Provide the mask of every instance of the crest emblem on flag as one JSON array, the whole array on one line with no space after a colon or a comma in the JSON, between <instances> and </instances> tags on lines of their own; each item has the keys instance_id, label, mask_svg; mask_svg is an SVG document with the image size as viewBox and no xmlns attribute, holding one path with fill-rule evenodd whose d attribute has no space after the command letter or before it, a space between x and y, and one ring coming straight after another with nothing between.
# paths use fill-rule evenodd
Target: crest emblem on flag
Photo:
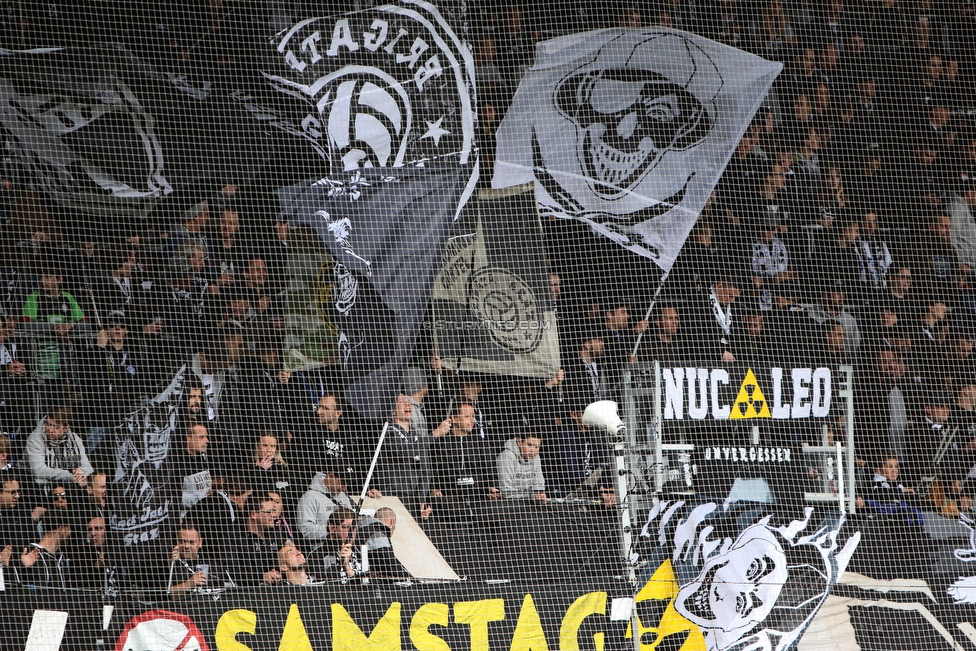
<instances>
[{"instance_id":1,"label":"crest emblem on flag","mask_svg":"<svg viewBox=\"0 0 976 651\"><path fill-rule=\"evenodd\" d=\"M432 5L408 0L399 5L391 4L334 17L316 17L301 21L279 35L273 42L280 57L263 74L274 89L297 100L289 110L295 110L295 134L304 137L322 158L328 161L333 172L352 172L369 168L396 168L422 160L455 157L461 165L468 163L474 151L473 58Z\"/></svg>"}]
</instances>

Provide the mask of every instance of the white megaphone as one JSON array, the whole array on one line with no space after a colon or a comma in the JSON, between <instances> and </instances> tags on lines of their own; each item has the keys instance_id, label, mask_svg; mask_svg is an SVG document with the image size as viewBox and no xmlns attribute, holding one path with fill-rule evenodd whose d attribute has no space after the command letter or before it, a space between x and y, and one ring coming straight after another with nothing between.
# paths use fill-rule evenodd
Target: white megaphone
<instances>
[{"instance_id":1,"label":"white megaphone","mask_svg":"<svg viewBox=\"0 0 976 651\"><path fill-rule=\"evenodd\" d=\"M626 427L618 415L618 404L613 401L605 400L592 403L586 407L583 416L583 424L603 430L607 432L611 445L622 442Z\"/></svg>"}]
</instances>

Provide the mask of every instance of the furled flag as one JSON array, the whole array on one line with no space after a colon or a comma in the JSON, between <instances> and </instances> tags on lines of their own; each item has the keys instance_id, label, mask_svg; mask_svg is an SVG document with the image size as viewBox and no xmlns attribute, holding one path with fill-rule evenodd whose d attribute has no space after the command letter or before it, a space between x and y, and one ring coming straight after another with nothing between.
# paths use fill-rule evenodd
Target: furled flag
<instances>
[{"instance_id":1,"label":"furled flag","mask_svg":"<svg viewBox=\"0 0 976 651\"><path fill-rule=\"evenodd\" d=\"M174 375L167 387L128 416L126 420L115 432L115 469L108 494L109 504L109 527L124 547L124 552L130 560L140 558L149 563L156 563L160 553L164 554L178 516L178 505L173 505L170 478L163 465L169 453L172 440L175 434L187 366L183 365Z\"/></svg>"},{"instance_id":2,"label":"furled flag","mask_svg":"<svg viewBox=\"0 0 976 651\"><path fill-rule=\"evenodd\" d=\"M551 378L560 367L556 315L551 301L542 228L532 186L503 190L484 190L478 193L476 201L470 202L459 231L449 240L443 263L434 286L432 301L435 342L438 354L447 368L495 374Z\"/></svg>"},{"instance_id":3,"label":"furled flag","mask_svg":"<svg viewBox=\"0 0 976 651\"><path fill-rule=\"evenodd\" d=\"M633 30L609 29L566 36L539 43L534 64L524 77L497 134L497 157L492 185L495 189L537 181L537 200L542 214L579 220L633 252L649 257L664 270L669 271L698 215L713 190L740 139L783 65L679 30L654 28Z\"/></svg>"},{"instance_id":4,"label":"furled flag","mask_svg":"<svg viewBox=\"0 0 976 651\"><path fill-rule=\"evenodd\" d=\"M389 419L418 335L447 237L471 171L456 165L386 169L369 168L349 174L297 184L277 191L282 210L280 218L294 225L311 226L333 254L335 325L339 330L339 359L346 382L345 399L364 416L378 420Z\"/></svg>"}]
</instances>

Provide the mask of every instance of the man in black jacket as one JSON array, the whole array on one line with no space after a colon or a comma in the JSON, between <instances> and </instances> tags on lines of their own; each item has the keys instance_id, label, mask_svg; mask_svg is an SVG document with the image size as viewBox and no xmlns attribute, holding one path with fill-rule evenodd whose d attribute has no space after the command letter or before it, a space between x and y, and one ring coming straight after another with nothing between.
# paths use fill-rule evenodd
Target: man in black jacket
<instances>
[{"instance_id":1,"label":"man in black jacket","mask_svg":"<svg viewBox=\"0 0 976 651\"><path fill-rule=\"evenodd\" d=\"M44 532L39 541L24 548L20 556L20 566L17 570L22 585L34 587L46 587L64 590L68 587L69 569L69 560L63 550L64 545L71 535L72 531L67 513L59 509L49 509L42 519Z\"/></svg>"},{"instance_id":2,"label":"man in black jacket","mask_svg":"<svg viewBox=\"0 0 976 651\"><path fill-rule=\"evenodd\" d=\"M466 516L472 507L482 504L488 499L495 499L500 495L493 482L494 456L488 442L473 433L475 422L473 404L459 403L450 419L451 429L448 435L434 439L433 450L434 469L431 496L438 499L438 505L443 504L447 514Z\"/></svg>"}]
</instances>

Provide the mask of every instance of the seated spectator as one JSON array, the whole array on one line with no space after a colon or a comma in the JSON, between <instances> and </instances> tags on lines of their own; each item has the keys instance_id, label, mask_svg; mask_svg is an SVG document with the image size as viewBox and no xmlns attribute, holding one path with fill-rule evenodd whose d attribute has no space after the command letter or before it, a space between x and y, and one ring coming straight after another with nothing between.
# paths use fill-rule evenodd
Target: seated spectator
<instances>
[{"instance_id":1,"label":"seated spectator","mask_svg":"<svg viewBox=\"0 0 976 651\"><path fill-rule=\"evenodd\" d=\"M4 471L0 476L2 483L2 493L0 493L0 559L5 567L9 565L14 553L20 550L32 542L36 536L35 522L29 509L21 499L22 495L19 476L13 471Z\"/></svg>"},{"instance_id":2,"label":"seated spectator","mask_svg":"<svg viewBox=\"0 0 976 651\"><path fill-rule=\"evenodd\" d=\"M200 240L190 239L179 246L171 262L168 291L164 292L168 299L163 326L168 334L191 346L210 335L216 322L216 312L218 308L212 296L219 292L217 285L211 285L206 272L206 249Z\"/></svg>"},{"instance_id":3,"label":"seated spectator","mask_svg":"<svg viewBox=\"0 0 976 651\"><path fill-rule=\"evenodd\" d=\"M239 477L230 477L224 483L223 489L217 487L189 510L186 517L197 524L199 533L207 540L216 542L211 548L211 553L216 553L218 562L225 567L232 567L236 562L234 547L226 538L227 533L240 528L245 518L244 509L248 496L253 492L249 483Z\"/></svg>"},{"instance_id":4,"label":"seated spectator","mask_svg":"<svg viewBox=\"0 0 976 651\"><path fill-rule=\"evenodd\" d=\"M643 354L645 358L659 361L662 367L681 365L686 357L684 345L684 334L681 330L681 314L677 305L662 304L656 311L653 321L654 329L650 336L644 339L645 350Z\"/></svg>"},{"instance_id":5,"label":"seated spectator","mask_svg":"<svg viewBox=\"0 0 976 651\"><path fill-rule=\"evenodd\" d=\"M46 416L28 438L26 445L26 453L34 481L42 488L46 488L57 482L74 482L84 489L87 485L88 478L94 471L89 461L83 444L79 436L71 430L71 409L67 407L51 407Z\"/></svg>"},{"instance_id":6,"label":"seated spectator","mask_svg":"<svg viewBox=\"0 0 976 651\"><path fill-rule=\"evenodd\" d=\"M316 401L314 420L309 419L304 426L298 429L289 445L289 458L292 468L292 479L298 487L308 486L315 474L328 464L335 464L334 469L340 473L344 484L355 487L362 482L361 459L356 446L357 438L353 429L349 424L349 417L343 417L344 412L340 405L339 394L327 390Z\"/></svg>"},{"instance_id":7,"label":"seated spectator","mask_svg":"<svg viewBox=\"0 0 976 651\"><path fill-rule=\"evenodd\" d=\"M244 294L249 299L250 313L248 320L256 319L260 323L266 324L275 330L282 330L284 325L282 300L273 292L268 280L268 265L263 257L255 255L250 258L247 268L243 272L244 282Z\"/></svg>"},{"instance_id":8,"label":"seated spectator","mask_svg":"<svg viewBox=\"0 0 976 651\"><path fill-rule=\"evenodd\" d=\"M533 498L542 504L546 503L545 483L539 453L542 442L541 438L533 434L528 434L523 437L518 437L508 440L496 460L499 488L502 497L509 499L524 499Z\"/></svg>"},{"instance_id":9,"label":"seated spectator","mask_svg":"<svg viewBox=\"0 0 976 651\"><path fill-rule=\"evenodd\" d=\"M952 242L951 233L951 220L949 216L940 212L932 217L929 223L929 237L919 249L921 259L923 263L922 270L929 292L934 292L937 299L952 305L963 281L970 274L971 269L960 261Z\"/></svg>"},{"instance_id":10,"label":"seated spectator","mask_svg":"<svg viewBox=\"0 0 976 651\"><path fill-rule=\"evenodd\" d=\"M340 506L351 510L355 508L346 493L347 487L342 478L342 472L331 467L315 474L307 492L298 500L297 517L298 529L306 540L326 540L329 535L328 524L330 515Z\"/></svg>"},{"instance_id":11,"label":"seated spectator","mask_svg":"<svg viewBox=\"0 0 976 651\"><path fill-rule=\"evenodd\" d=\"M278 570L277 553L283 542L283 538L275 531L275 521L277 510L271 493L253 493L248 497L242 510L242 516L246 516L233 541L236 546L236 567L231 571L236 586L254 586L264 584L272 585L281 582L281 576Z\"/></svg>"},{"instance_id":12,"label":"seated spectator","mask_svg":"<svg viewBox=\"0 0 976 651\"><path fill-rule=\"evenodd\" d=\"M861 339L860 327L856 318L847 308L847 302L849 285L840 277L826 278L822 281L819 296L820 300L818 304L805 306L809 317L818 324L829 323L842 325L844 332L844 352L850 355L854 354L860 347Z\"/></svg>"},{"instance_id":13,"label":"seated spectator","mask_svg":"<svg viewBox=\"0 0 976 651\"><path fill-rule=\"evenodd\" d=\"M238 391L236 412L241 428L246 432L261 432L266 430L278 440L280 453L284 443L292 440L297 432L294 421L294 405L299 398L294 393L297 383L292 383L290 373L282 369L279 352L281 345L280 338L264 333L253 342L254 351L240 362L237 377ZM286 458L290 463L294 458Z\"/></svg>"},{"instance_id":14,"label":"seated spectator","mask_svg":"<svg viewBox=\"0 0 976 651\"><path fill-rule=\"evenodd\" d=\"M106 316L106 328L99 330L94 346L89 347L84 372L84 383L87 412L88 433L86 444L87 452L92 456L102 439L136 407L139 397L149 389L145 379L149 370L143 363L140 354L127 342L128 323L124 313L117 309ZM101 454L106 458L111 455Z\"/></svg>"},{"instance_id":15,"label":"seated spectator","mask_svg":"<svg viewBox=\"0 0 976 651\"><path fill-rule=\"evenodd\" d=\"M700 363L707 365L723 363L731 363L736 361L737 339L740 329L736 321L733 308L734 303L740 294L739 282L732 274L722 271L710 287L708 293L703 296L699 295L699 303L687 329L699 337L699 348Z\"/></svg>"},{"instance_id":16,"label":"seated spectator","mask_svg":"<svg viewBox=\"0 0 976 651\"><path fill-rule=\"evenodd\" d=\"M272 507L274 528L279 537L286 539L294 539L295 536L289 523L284 514L284 503L280 494L274 491L268 491L267 494L272 500Z\"/></svg>"},{"instance_id":17,"label":"seated spectator","mask_svg":"<svg viewBox=\"0 0 976 651\"><path fill-rule=\"evenodd\" d=\"M15 464L15 459L13 453L13 446L10 438L6 433L0 432L0 473L12 470Z\"/></svg>"},{"instance_id":18,"label":"seated spectator","mask_svg":"<svg viewBox=\"0 0 976 651\"><path fill-rule=\"evenodd\" d=\"M604 314L604 329L601 334L604 345L604 355L607 383L608 399L616 399L621 395L624 372L628 363L638 361L633 355L636 338L647 330L649 323L645 320L638 321L631 327L628 301L623 298L617 298L608 302Z\"/></svg>"},{"instance_id":19,"label":"seated spectator","mask_svg":"<svg viewBox=\"0 0 976 651\"><path fill-rule=\"evenodd\" d=\"M875 468L875 474L873 479L872 493L878 500L889 501L895 497L905 494L915 494L916 492L913 488L904 486L898 482L899 474L899 462L897 457L889 456L881 460L881 464Z\"/></svg>"},{"instance_id":20,"label":"seated spectator","mask_svg":"<svg viewBox=\"0 0 976 651\"><path fill-rule=\"evenodd\" d=\"M937 453L948 431L947 425L951 414L952 400L945 388L936 381L929 380L927 390L927 394L924 400L924 416L920 422L916 422L906 442L908 450L903 464L907 483L913 487L921 487L924 476L933 470Z\"/></svg>"},{"instance_id":21,"label":"seated spectator","mask_svg":"<svg viewBox=\"0 0 976 651\"><path fill-rule=\"evenodd\" d=\"M86 488L90 502L90 506L100 514L104 514L107 507L107 475L104 471L98 470L93 473L89 478L88 484Z\"/></svg>"},{"instance_id":22,"label":"seated spectator","mask_svg":"<svg viewBox=\"0 0 976 651\"><path fill-rule=\"evenodd\" d=\"M68 587L68 560L63 548L71 535L70 516L59 509L48 510L42 519L44 531L38 542L31 543L28 547L24 547L20 557L20 567L16 570L21 584L33 588L53 588L64 590Z\"/></svg>"},{"instance_id":23,"label":"seated spectator","mask_svg":"<svg viewBox=\"0 0 976 651\"><path fill-rule=\"evenodd\" d=\"M175 436L174 446L169 452L164 463L168 467L180 497L180 507L181 519L195 505L203 499L213 489L213 478L211 466L207 453L210 440L207 427L201 423L192 423L186 428L184 436Z\"/></svg>"},{"instance_id":24,"label":"seated spectator","mask_svg":"<svg viewBox=\"0 0 976 651\"><path fill-rule=\"evenodd\" d=\"M220 287L239 285L243 274L246 261L245 246L238 234L240 227L239 213L231 207L224 207L220 214L219 221L219 237L215 246L211 247L210 252L213 257L217 284Z\"/></svg>"},{"instance_id":25,"label":"seated spectator","mask_svg":"<svg viewBox=\"0 0 976 651\"><path fill-rule=\"evenodd\" d=\"M107 247L104 252L104 264L106 271L93 285L94 300L101 314L108 314L114 311L121 311L128 315L129 325L134 328L134 332L149 336L161 335L163 328L162 320L156 320L151 312L153 305L153 291L155 284L151 276L140 269L137 259L137 252L130 247Z\"/></svg>"},{"instance_id":26,"label":"seated spectator","mask_svg":"<svg viewBox=\"0 0 976 651\"><path fill-rule=\"evenodd\" d=\"M306 572L306 558L293 541L287 540L279 549L277 554L279 566L279 572L282 578L282 584L288 586L305 586L317 583L316 577Z\"/></svg>"},{"instance_id":27,"label":"seated spectator","mask_svg":"<svg viewBox=\"0 0 976 651\"><path fill-rule=\"evenodd\" d=\"M168 259L179 253L179 247L188 241L194 241L199 244L204 254L202 261L208 275L213 275L213 260L210 254L210 247L206 239L206 228L210 213L208 200L204 199L192 205L186 207L180 216L182 223L176 226L166 239L166 245L163 251ZM203 195L204 191L196 187L192 192L196 198Z\"/></svg>"},{"instance_id":28,"label":"seated spectator","mask_svg":"<svg viewBox=\"0 0 976 651\"><path fill-rule=\"evenodd\" d=\"M204 541L197 526L190 521L184 521L180 526L177 533L177 541L170 554L171 574L168 589L169 597L176 599L192 592L211 592L224 586L222 575L225 571L215 564L215 560L204 548Z\"/></svg>"},{"instance_id":29,"label":"seated spectator","mask_svg":"<svg viewBox=\"0 0 976 651\"><path fill-rule=\"evenodd\" d=\"M329 537L323 560L324 573L323 579L339 578L345 581L363 573L363 569L357 552L354 547L357 533L354 527L355 513L348 509L341 507L331 514L328 524Z\"/></svg>"},{"instance_id":30,"label":"seated spectator","mask_svg":"<svg viewBox=\"0 0 976 651\"><path fill-rule=\"evenodd\" d=\"M774 309L784 309L797 300L799 295L798 276L795 265L791 262L791 254L785 242L777 236L780 228L780 219L776 214L760 216L760 224L756 225L757 235L752 242L751 265L752 278L756 300L755 306L762 311L768 311Z\"/></svg>"},{"instance_id":31,"label":"seated spectator","mask_svg":"<svg viewBox=\"0 0 976 651\"><path fill-rule=\"evenodd\" d=\"M887 273L893 262L893 258L887 243L877 234L878 222L876 211L870 207L862 210L859 225L859 238L856 249L860 262L860 283L863 289L862 295L866 305L872 305L880 298L887 287Z\"/></svg>"},{"instance_id":32,"label":"seated spectator","mask_svg":"<svg viewBox=\"0 0 976 651\"><path fill-rule=\"evenodd\" d=\"M258 491L265 490L277 492L282 498L283 503L293 507L297 499L292 496L293 490L289 469L279 450L277 437L269 430L265 430L255 443L252 459L254 464L249 468L249 477L251 485ZM290 507L287 512L292 512Z\"/></svg>"},{"instance_id":33,"label":"seated spectator","mask_svg":"<svg viewBox=\"0 0 976 651\"><path fill-rule=\"evenodd\" d=\"M13 433L18 432L28 424L32 390L31 380L26 363L28 350L16 334L16 319L13 315L9 316L0 315L0 431Z\"/></svg>"},{"instance_id":34,"label":"seated spectator","mask_svg":"<svg viewBox=\"0 0 976 651\"><path fill-rule=\"evenodd\" d=\"M604 341L599 337L584 334L580 337L583 341L578 345L577 354L566 362L566 386L565 390L575 401L586 404L605 399L608 392L606 370L602 361L604 350ZM659 337L659 331L655 330L655 335Z\"/></svg>"},{"instance_id":35,"label":"seated spectator","mask_svg":"<svg viewBox=\"0 0 976 651\"><path fill-rule=\"evenodd\" d=\"M87 532L86 546L79 552L75 568L72 572L75 586L84 590L100 591L107 598L119 597L123 570L117 564L113 547L108 542L105 518L99 514L89 518L86 524Z\"/></svg>"},{"instance_id":36,"label":"seated spectator","mask_svg":"<svg viewBox=\"0 0 976 651\"><path fill-rule=\"evenodd\" d=\"M376 578L408 578L412 576L399 561L394 552L391 539L396 527L396 513L390 507L382 507L376 511L374 518L362 517L357 537L363 541L368 551L367 559L370 576Z\"/></svg>"},{"instance_id":37,"label":"seated spectator","mask_svg":"<svg viewBox=\"0 0 976 651\"><path fill-rule=\"evenodd\" d=\"M915 490L898 482L899 474L899 462L896 456L883 456L875 469L870 496L866 498L858 497L856 501L857 508L868 508L875 513L888 514L904 512L909 523L922 526L922 513L905 501L904 496L916 494Z\"/></svg>"}]
</instances>

